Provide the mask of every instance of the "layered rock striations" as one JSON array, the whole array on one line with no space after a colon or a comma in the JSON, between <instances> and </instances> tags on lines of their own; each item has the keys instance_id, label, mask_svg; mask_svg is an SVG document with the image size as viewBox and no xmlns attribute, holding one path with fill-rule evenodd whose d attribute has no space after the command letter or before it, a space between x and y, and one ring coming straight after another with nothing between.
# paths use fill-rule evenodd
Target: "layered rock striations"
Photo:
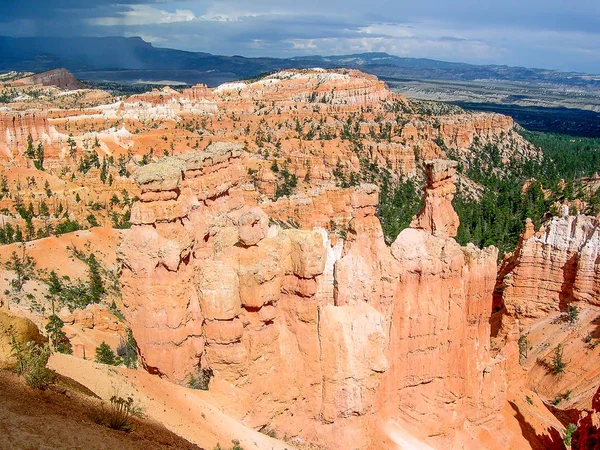
<instances>
[{"instance_id":1,"label":"layered rock striations","mask_svg":"<svg viewBox=\"0 0 600 450\"><path fill-rule=\"evenodd\" d=\"M427 184L425 188L424 204L422 208L413 220L410 226L417 229L421 229L435 236L444 238L455 237L457 233L459 225L459 218L452 206L452 201L456 192L456 188L454 179L456 172L457 162L448 160L434 160L425 162L425 167Z\"/></svg>"},{"instance_id":2,"label":"layered rock striations","mask_svg":"<svg viewBox=\"0 0 600 450\"><path fill-rule=\"evenodd\" d=\"M36 147L39 142L45 146L51 146L67 140L68 136L59 132L49 120L46 113L41 112L19 113L8 113L0 112L0 158L5 159L12 159L21 156L27 148L28 142L28 138L30 135Z\"/></svg>"},{"instance_id":3,"label":"layered rock striations","mask_svg":"<svg viewBox=\"0 0 600 450\"><path fill-rule=\"evenodd\" d=\"M11 83L12 85L17 86L21 85L28 86L42 85L43 86L55 86L61 89L73 90L82 89L86 86L74 76L71 72L66 69L60 68L36 74L23 78L17 80Z\"/></svg>"},{"instance_id":4,"label":"layered rock striations","mask_svg":"<svg viewBox=\"0 0 600 450\"><path fill-rule=\"evenodd\" d=\"M397 448L397 429L402 429L405 436L436 446L460 445L484 429L492 431L503 425L499 415L505 403L506 382L502 356L492 359L489 346L489 321L496 270L496 250L459 246L453 239L457 225L450 202L453 191L453 164L436 160L428 164L424 212L416 219L418 226L404 230L390 249L384 242L381 226L375 215L378 187L366 184L351 190L338 209L349 215L346 241L336 240L307 215L301 230L270 224L266 211L278 211L279 223L292 220L283 209L244 203L239 147L217 142L200 153L165 159L141 168L135 176L143 193L131 212L133 227L120 248L124 307L147 369L181 383L198 370L212 371L211 392L227 410L255 428L269 427L290 436L330 448ZM435 210L446 207L444 216Z\"/></svg>"},{"instance_id":5,"label":"layered rock striations","mask_svg":"<svg viewBox=\"0 0 600 450\"><path fill-rule=\"evenodd\" d=\"M536 233L530 220L528 221L519 244L513 255L505 261L501 269L496 297L498 304L503 304L510 315L520 319L522 324L529 324L553 312L566 311L569 305L579 302L600 306L599 298L600 274L597 267L597 261L600 254L600 239L598 219L591 217L581 215L573 216L555 217Z\"/></svg>"},{"instance_id":6,"label":"layered rock striations","mask_svg":"<svg viewBox=\"0 0 600 450\"><path fill-rule=\"evenodd\" d=\"M600 379L597 318L600 311L598 297L599 270L597 264L600 246L599 223L597 218L581 215L569 216L567 207L561 217L553 217L536 232L533 224L529 219L514 254L506 255L500 269L494 296L494 305L501 322L496 334L501 338L508 332L519 335L519 353L521 369L514 367L510 376L518 379L521 372L521 384L534 391L564 425L571 423L577 426L573 441L573 448L593 448L598 438L598 397L597 390ZM564 363L564 367L557 369L557 361ZM562 443L559 439L554 447L559 448Z\"/></svg>"}]
</instances>

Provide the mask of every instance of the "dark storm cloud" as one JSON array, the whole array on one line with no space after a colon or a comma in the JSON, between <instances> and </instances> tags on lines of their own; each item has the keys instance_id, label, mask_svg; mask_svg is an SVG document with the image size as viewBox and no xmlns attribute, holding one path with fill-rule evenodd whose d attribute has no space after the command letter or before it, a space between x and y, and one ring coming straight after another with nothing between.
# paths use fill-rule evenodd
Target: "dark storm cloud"
<instances>
[{"instance_id":1,"label":"dark storm cloud","mask_svg":"<svg viewBox=\"0 0 600 450\"><path fill-rule=\"evenodd\" d=\"M253 0L178 0L174 1L130 0L22 0L0 1L0 33L10 35L79 35L102 36L111 35L140 36L158 46L226 54L242 54L252 56L290 56L308 54L337 54L366 51L384 51L402 56L424 57L479 63L494 63L600 72L600 2L588 0L505 0L501 2L485 0L422 0L418 1L360 0Z\"/></svg>"},{"instance_id":2,"label":"dark storm cloud","mask_svg":"<svg viewBox=\"0 0 600 450\"><path fill-rule=\"evenodd\" d=\"M28 19L32 20L41 19L70 17L74 18L95 17L98 13L115 15L126 9L128 5L139 4L146 4L159 3L159 1L145 0L120 0L116 2L113 0L45 0L5 0L0 3L0 21L7 22L19 19Z\"/></svg>"}]
</instances>

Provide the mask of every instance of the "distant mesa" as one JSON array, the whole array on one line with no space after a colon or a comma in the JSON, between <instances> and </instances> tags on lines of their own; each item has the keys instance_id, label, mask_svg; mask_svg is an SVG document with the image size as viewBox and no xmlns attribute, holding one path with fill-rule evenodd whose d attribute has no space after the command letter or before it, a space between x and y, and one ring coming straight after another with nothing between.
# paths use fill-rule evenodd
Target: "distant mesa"
<instances>
[{"instance_id":1,"label":"distant mesa","mask_svg":"<svg viewBox=\"0 0 600 450\"><path fill-rule=\"evenodd\" d=\"M70 90L81 89L86 86L80 81L69 71L63 68L56 69L32 75L14 81L10 84L23 86L24 85L33 85L54 86L61 89Z\"/></svg>"}]
</instances>

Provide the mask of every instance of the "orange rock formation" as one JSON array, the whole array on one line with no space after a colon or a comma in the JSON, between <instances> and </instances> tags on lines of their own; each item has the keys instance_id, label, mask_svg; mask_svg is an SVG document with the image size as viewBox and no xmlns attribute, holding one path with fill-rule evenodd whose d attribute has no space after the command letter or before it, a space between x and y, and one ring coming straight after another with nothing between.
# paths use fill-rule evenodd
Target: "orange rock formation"
<instances>
[{"instance_id":1,"label":"orange rock formation","mask_svg":"<svg viewBox=\"0 0 600 450\"><path fill-rule=\"evenodd\" d=\"M342 249L332 244L323 228L308 231L268 226L268 215L259 207L245 205L240 188L242 177L239 148L218 142L202 152L164 160L141 168L135 175L143 194L131 213L134 226L120 248L125 312L135 334L146 368L181 383L199 367L215 373L210 389L228 410L255 427L270 425L287 434L335 448L394 448L389 423L407 430L416 438L436 446L461 442L466 435L501 426L500 412L505 405L506 377L502 358L491 357L489 342L492 295L496 272L496 249L461 248L451 237L457 226L448 196L453 187L451 162L433 161L427 165L426 205L421 222L435 225L404 230L390 249L385 245L380 223L374 215L378 192L376 186L364 185L349 193L350 226ZM319 223L294 215L307 228ZM438 215L436 207L445 206L446 215Z\"/></svg>"}]
</instances>

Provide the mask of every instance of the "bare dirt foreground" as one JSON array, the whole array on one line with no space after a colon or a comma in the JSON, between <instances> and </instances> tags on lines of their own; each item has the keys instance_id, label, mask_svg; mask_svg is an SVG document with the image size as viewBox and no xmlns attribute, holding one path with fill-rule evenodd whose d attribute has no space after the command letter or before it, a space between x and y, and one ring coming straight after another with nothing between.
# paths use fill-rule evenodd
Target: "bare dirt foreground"
<instances>
[{"instance_id":1,"label":"bare dirt foreground","mask_svg":"<svg viewBox=\"0 0 600 450\"><path fill-rule=\"evenodd\" d=\"M95 422L101 410L101 401L90 391L65 379L44 391L33 389L26 385L23 379L8 371L0 371L0 449L5 450L103 449L133 450L138 449L162 449L201 450L201 448L176 435L157 422L146 419L133 418L133 428L131 432L116 431Z\"/></svg>"},{"instance_id":2,"label":"bare dirt foreground","mask_svg":"<svg viewBox=\"0 0 600 450\"><path fill-rule=\"evenodd\" d=\"M246 427L225 414L216 406L210 403L210 393L194 390L170 383L145 372L107 366L76 358L72 356L54 353L47 366L60 374L70 378L83 385L105 401L115 394L123 397L131 396L143 410L146 417L164 425L167 429L193 443L212 450L218 444L225 449L230 448L235 440L245 450L291 450L291 446ZM84 447L87 448L113 448L126 449L125 444L111 447ZM143 445L135 448L163 448Z\"/></svg>"}]
</instances>

